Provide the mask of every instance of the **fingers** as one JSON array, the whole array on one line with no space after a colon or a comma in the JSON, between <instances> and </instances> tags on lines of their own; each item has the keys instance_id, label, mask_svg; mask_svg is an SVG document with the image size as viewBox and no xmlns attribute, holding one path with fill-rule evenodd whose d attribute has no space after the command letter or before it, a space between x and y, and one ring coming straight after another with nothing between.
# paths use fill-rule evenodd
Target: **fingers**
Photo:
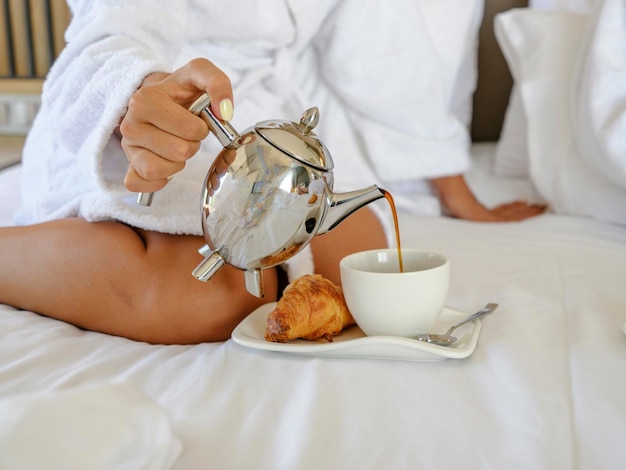
<instances>
[{"instance_id":1,"label":"fingers","mask_svg":"<svg viewBox=\"0 0 626 470\"><path fill-rule=\"evenodd\" d=\"M504 204L491 209L491 212L497 217L499 221L518 221L537 216L543 213L547 210L547 206L543 204L530 204L524 201L516 201Z\"/></svg>"},{"instance_id":2,"label":"fingers","mask_svg":"<svg viewBox=\"0 0 626 470\"><path fill-rule=\"evenodd\" d=\"M168 178L155 180L148 180L139 174L133 165L129 165L124 180L124 185L129 191L136 192L142 192L144 193L155 192L163 188L167 184L169 180Z\"/></svg>"},{"instance_id":3,"label":"fingers","mask_svg":"<svg viewBox=\"0 0 626 470\"><path fill-rule=\"evenodd\" d=\"M135 191L155 191L163 187L167 182L167 178L181 170L185 166L185 161L193 156L199 149L201 140L209 133L205 123L200 119L188 113L183 113L177 119L177 111L175 106L171 112L175 119L169 120L165 119L158 113L151 113L152 102L147 106L141 106L135 107L129 112L120 125L120 131L122 135L121 144L133 171L127 172L125 183L128 190ZM165 104L163 110L169 107Z\"/></svg>"},{"instance_id":4,"label":"fingers","mask_svg":"<svg viewBox=\"0 0 626 470\"><path fill-rule=\"evenodd\" d=\"M124 182L126 188L131 191L136 192L150 192L157 191L165 186L172 177L184 168L185 162L176 163L165 159L143 148L138 148L129 153L129 160L130 164L127 171Z\"/></svg>"},{"instance_id":5,"label":"fingers","mask_svg":"<svg viewBox=\"0 0 626 470\"><path fill-rule=\"evenodd\" d=\"M191 158L199 149L201 140L208 134L208 129L203 121L187 112L176 104L172 105L165 100L161 108L175 117L171 120L165 119L156 109L161 100L136 96L120 126L122 137L121 144L133 171L127 171L125 186L132 191L155 191L162 188L167 182L167 178L183 169L187 159ZM154 95L154 93L138 92L138 95L147 94Z\"/></svg>"},{"instance_id":6,"label":"fingers","mask_svg":"<svg viewBox=\"0 0 626 470\"><path fill-rule=\"evenodd\" d=\"M223 120L231 120L233 116L233 103L232 88L230 80L224 73L211 62L205 59L199 58L191 61L173 73L166 79L164 84L167 88L169 93L179 102L188 105L199 95L198 91L205 91L211 100L211 110L217 117Z\"/></svg>"},{"instance_id":7,"label":"fingers","mask_svg":"<svg viewBox=\"0 0 626 470\"><path fill-rule=\"evenodd\" d=\"M121 144L130 164L124 183L128 190L147 192L156 191L166 185L169 177L184 168L185 162L199 150L201 141L207 137L209 131L205 122L199 117L189 112L188 107L202 92L206 92L211 99L212 110L219 117L226 119L232 118L232 90L228 76L206 59L195 59L171 74L156 73L146 78L140 87L130 99L127 111L119 126L122 137Z\"/></svg>"},{"instance_id":8,"label":"fingers","mask_svg":"<svg viewBox=\"0 0 626 470\"><path fill-rule=\"evenodd\" d=\"M152 86L139 89L130 99L127 113L122 121L121 132L124 137L135 137L146 128L137 130L136 126L148 124L162 131L187 140L198 141L206 137L208 133L206 123L199 117L194 115L188 111L187 107L174 100L168 93L167 87L159 86Z\"/></svg>"}]
</instances>

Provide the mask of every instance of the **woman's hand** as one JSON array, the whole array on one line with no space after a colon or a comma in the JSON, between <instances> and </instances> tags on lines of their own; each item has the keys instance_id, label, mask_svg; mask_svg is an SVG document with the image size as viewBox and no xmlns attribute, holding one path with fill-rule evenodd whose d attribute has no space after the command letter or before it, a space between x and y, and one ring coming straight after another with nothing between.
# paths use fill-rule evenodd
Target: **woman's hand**
<instances>
[{"instance_id":1,"label":"woman's hand","mask_svg":"<svg viewBox=\"0 0 626 470\"><path fill-rule=\"evenodd\" d=\"M130 99L127 112L121 121L119 131L122 137L121 144L130 164L124 182L127 189L136 192L154 192L164 187L172 176L183 169L186 161L199 150L201 141L207 137L209 131L205 122L199 117L189 112L188 108L201 93L206 92L211 99L211 107L214 114L224 120L232 119L233 109L231 84L227 76L207 59L195 59L172 73L154 73L145 78L140 87Z\"/></svg>"},{"instance_id":2,"label":"woman's hand","mask_svg":"<svg viewBox=\"0 0 626 470\"><path fill-rule=\"evenodd\" d=\"M500 205L491 209L484 207L476 198L469 188L462 175L431 179L431 182L438 193L441 204L450 216L468 220L486 222L502 222L517 221L536 216L545 212L547 206L539 204L529 204L524 201L516 201Z\"/></svg>"}]
</instances>

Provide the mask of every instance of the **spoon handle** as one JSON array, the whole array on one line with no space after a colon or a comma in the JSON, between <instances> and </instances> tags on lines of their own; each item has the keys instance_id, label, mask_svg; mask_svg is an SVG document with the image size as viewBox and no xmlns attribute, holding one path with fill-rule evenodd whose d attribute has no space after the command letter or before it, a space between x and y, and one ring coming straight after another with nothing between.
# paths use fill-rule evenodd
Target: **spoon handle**
<instances>
[{"instance_id":1,"label":"spoon handle","mask_svg":"<svg viewBox=\"0 0 626 470\"><path fill-rule=\"evenodd\" d=\"M449 335L455 329L467 323L492 312L499 306L495 303L488 303L485 307L456 324L449 329L447 333Z\"/></svg>"}]
</instances>

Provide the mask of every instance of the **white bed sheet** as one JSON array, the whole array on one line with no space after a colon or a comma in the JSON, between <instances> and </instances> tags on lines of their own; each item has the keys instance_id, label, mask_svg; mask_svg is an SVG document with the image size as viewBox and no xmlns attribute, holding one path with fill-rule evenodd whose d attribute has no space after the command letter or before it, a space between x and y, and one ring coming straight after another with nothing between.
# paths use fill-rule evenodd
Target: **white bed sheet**
<instances>
[{"instance_id":1,"label":"white bed sheet","mask_svg":"<svg viewBox=\"0 0 626 470\"><path fill-rule=\"evenodd\" d=\"M0 305L0 400L35 392L43 393L126 382L139 389L166 413L183 448L175 469L381 469L459 468L466 469L617 469L626 466L626 339L621 329L626 319L626 228L583 219L548 214L522 223L483 224L444 218L423 218L401 215L403 246L437 250L450 257L452 270L448 305L469 313L489 302L498 302L501 308L485 319L475 353L466 359L427 363L365 359L303 357L245 348L233 342L187 346L156 346L91 332L31 313ZM494 145L475 146L477 165L468 178L482 200L492 203L520 196L536 197L526 182L496 180L489 174ZM7 224L17 203L19 167L0 173L0 223ZM39 442L32 441L33 453Z\"/></svg>"}]
</instances>

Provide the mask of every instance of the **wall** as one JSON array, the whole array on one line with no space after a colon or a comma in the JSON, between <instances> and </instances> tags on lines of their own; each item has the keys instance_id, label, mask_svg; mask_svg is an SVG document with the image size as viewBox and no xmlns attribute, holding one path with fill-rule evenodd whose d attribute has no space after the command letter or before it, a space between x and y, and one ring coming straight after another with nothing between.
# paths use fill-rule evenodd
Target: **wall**
<instances>
[{"instance_id":1,"label":"wall","mask_svg":"<svg viewBox=\"0 0 626 470\"><path fill-rule=\"evenodd\" d=\"M528 2L521 0L485 0L485 12L483 22L480 29L478 59L478 71L479 77L477 87L474 95L472 125L472 139L477 142L484 141L498 141L512 85L512 78L505 60L496 41L493 28L493 20L496 13L513 8L527 6Z\"/></svg>"},{"instance_id":2,"label":"wall","mask_svg":"<svg viewBox=\"0 0 626 470\"><path fill-rule=\"evenodd\" d=\"M70 18L70 12L64 0L2 0L0 7L0 135L22 135L26 133L37 111L42 83L52 63L64 46L64 32Z\"/></svg>"}]
</instances>

